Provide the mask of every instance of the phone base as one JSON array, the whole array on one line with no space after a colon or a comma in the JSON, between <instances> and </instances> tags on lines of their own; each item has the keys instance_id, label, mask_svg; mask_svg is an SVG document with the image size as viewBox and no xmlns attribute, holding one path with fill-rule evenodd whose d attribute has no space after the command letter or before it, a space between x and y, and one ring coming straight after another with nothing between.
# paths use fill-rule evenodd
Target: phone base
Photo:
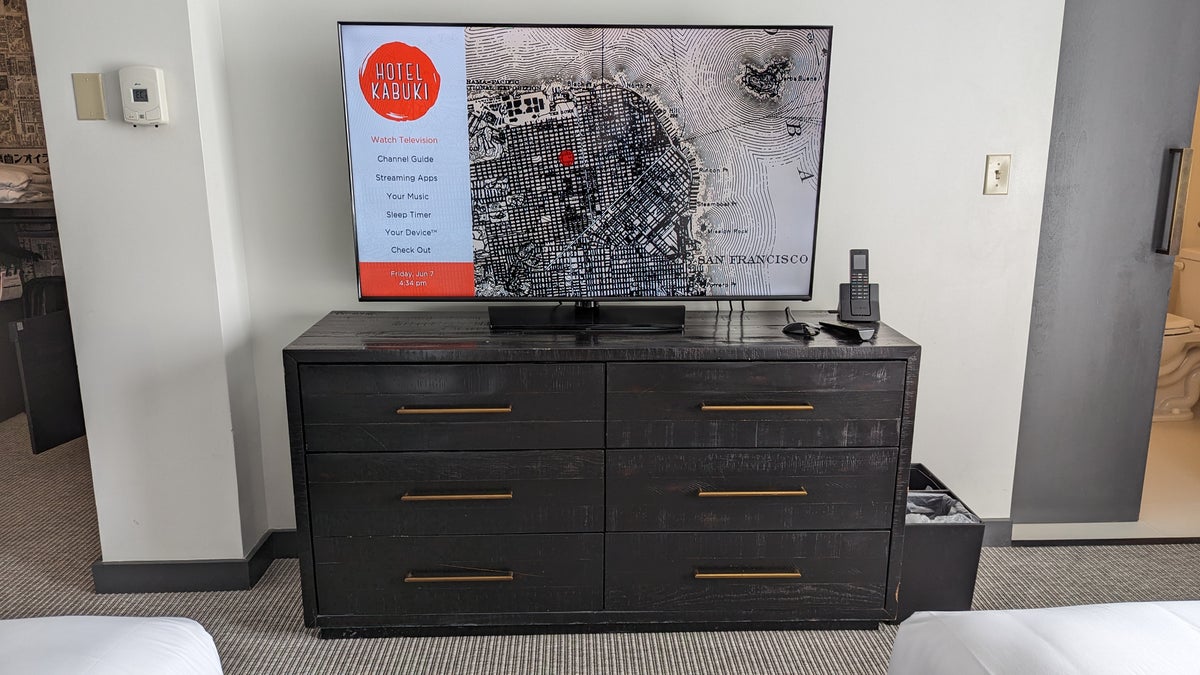
<instances>
[{"instance_id":1,"label":"phone base","mask_svg":"<svg viewBox=\"0 0 1200 675\"><path fill-rule=\"evenodd\" d=\"M842 282L839 286L839 293L838 320L845 322L880 322L879 299L879 285L874 283L869 284L869 314L851 314L851 284Z\"/></svg>"}]
</instances>

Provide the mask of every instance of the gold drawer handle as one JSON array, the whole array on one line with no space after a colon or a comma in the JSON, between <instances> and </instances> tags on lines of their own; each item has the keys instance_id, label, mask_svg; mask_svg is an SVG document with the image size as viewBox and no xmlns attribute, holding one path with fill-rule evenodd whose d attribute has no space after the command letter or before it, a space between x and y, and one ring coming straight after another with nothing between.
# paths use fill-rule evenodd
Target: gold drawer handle
<instances>
[{"instance_id":1,"label":"gold drawer handle","mask_svg":"<svg viewBox=\"0 0 1200 675\"><path fill-rule=\"evenodd\" d=\"M697 571L693 574L696 580L708 580L712 579L721 580L770 579L796 579L801 578L801 571L794 570L780 570L772 571L768 570L736 572L707 572Z\"/></svg>"},{"instance_id":2,"label":"gold drawer handle","mask_svg":"<svg viewBox=\"0 0 1200 675\"><path fill-rule=\"evenodd\" d=\"M467 575L424 575L410 572L405 576L404 583L457 583L480 582L514 582L514 574L510 572L504 572L496 574L481 575L477 574Z\"/></svg>"},{"instance_id":3,"label":"gold drawer handle","mask_svg":"<svg viewBox=\"0 0 1200 675\"><path fill-rule=\"evenodd\" d=\"M476 493L454 494L416 494L406 493L401 497L401 501L478 501L509 500L513 499L513 495L512 491L498 493Z\"/></svg>"},{"instance_id":4,"label":"gold drawer handle","mask_svg":"<svg viewBox=\"0 0 1200 675\"><path fill-rule=\"evenodd\" d=\"M395 411L398 415L454 414L485 414L508 413L512 413L512 405L500 407L451 407L447 408L417 407L402 406Z\"/></svg>"},{"instance_id":5,"label":"gold drawer handle","mask_svg":"<svg viewBox=\"0 0 1200 675\"><path fill-rule=\"evenodd\" d=\"M803 497L809 494L804 488L797 490L759 490L737 491L720 491L698 490L697 496L703 498L757 497Z\"/></svg>"},{"instance_id":6,"label":"gold drawer handle","mask_svg":"<svg viewBox=\"0 0 1200 675\"><path fill-rule=\"evenodd\" d=\"M814 410L814 406L807 404L773 405L719 405L701 404L700 409L705 412L755 411L753 412L776 411L809 411Z\"/></svg>"}]
</instances>

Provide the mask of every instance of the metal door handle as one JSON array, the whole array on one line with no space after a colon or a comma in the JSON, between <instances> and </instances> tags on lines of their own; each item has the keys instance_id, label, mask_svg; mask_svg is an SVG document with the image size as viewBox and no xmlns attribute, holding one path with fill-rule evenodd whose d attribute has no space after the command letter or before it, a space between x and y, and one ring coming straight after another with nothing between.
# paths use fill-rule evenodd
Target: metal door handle
<instances>
[{"instance_id":1,"label":"metal door handle","mask_svg":"<svg viewBox=\"0 0 1200 675\"><path fill-rule=\"evenodd\" d=\"M758 490L736 491L720 491L698 490L696 496L704 498L722 498L745 497L803 497L809 494L803 487L797 490Z\"/></svg>"},{"instance_id":2,"label":"metal door handle","mask_svg":"<svg viewBox=\"0 0 1200 675\"><path fill-rule=\"evenodd\" d=\"M802 577L800 570L792 569L790 570L758 570L736 571L702 571L698 570L694 572L694 578L698 580L726 580L781 579L797 579Z\"/></svg>"},{"instance_id":3,"label":"metal door handle","mask_svg":"<svg viewBox=\"0 0 1200 675\"><path fill-rule=\"evenodd\" d=\"M1163 188L1168 192L1161 199L1162 210L1161 217L1163 221L1154 225L1159 234L1155 242L1155 252L1173 256L1178 254L1185 210L1192 163L1193 148L1186 148L1172 148L1168 150L1171 157L1169 180Z\"/></svg>"},{"instance_id":4,"label":"metal door handle","mask_svg":"<svg viewBox=\"0 0 1200 675\"><path fill-rule=\"evenodd\" d=\"M492 574L437 575L409 572L404 579L404 583L458 583L481 582L514 582L514 573L509 571Z\"/></svg>"},{"instance_id":5,"label":"metal door handle","mask_svg":"<svg viewBox=\"0 0 1200 675\"><path fill-rule=\"evenodd\" d=\"M401 501L478 501L509 500L513 499L513 494L511 490L506 492L485 493L441 494L418 494L406 493L401 496Z\"/></svg>"},{"instance_id":6,"label":"metal door handle","mask_svg":"<svg viewBox=\"0 0 1200 675\"><path fill-rule=\"evenodd\" d=\"M700 404L700 410L707 412L752 411L756 412L771 411L810 411L814 409L813 405L805 404L788 404L784 405L768 404L737 404L731 405L709 404Z\"/></svg>"},{"instance_id":7,"label":"metal door handle","mask_svg":"<svg viewBox=\"0 0 1200 675\"><path fill-rule=\"evenodd\" d=\"M427 407L405 406L396 409L395 414L401 415L457 414L499 414L512 412L512 405L506 406L494 407Z\"/></svg>"}]
</instances>

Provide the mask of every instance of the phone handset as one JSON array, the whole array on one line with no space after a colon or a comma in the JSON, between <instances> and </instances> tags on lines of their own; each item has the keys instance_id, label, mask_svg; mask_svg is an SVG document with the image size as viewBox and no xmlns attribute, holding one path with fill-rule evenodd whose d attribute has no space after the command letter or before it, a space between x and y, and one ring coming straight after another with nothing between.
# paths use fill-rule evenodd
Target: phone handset
<instances>
[{"instance_id":1,"label":"phone handset","mask_svg":"<svg viewBox=\"0 0 1200 675\"><path fill-rule=\"evenodd\" d=\"M869 283L869 253L867 249L850 249L850 283L841 285L838 317L840 321L860 322L879 321L879 308L878 285Z\"/></svg>"},{"instance_id":2,"label":"phone handset","mask_svg":"<svg viewBox=\"0 0 1200 675\"><path fill-rule=\"evenodd\" d=\"M869 254L867 249L851 249L850 254L850 282L851 316L866 316L870 314L869 263Z\"/></svg>"}]
</instances>

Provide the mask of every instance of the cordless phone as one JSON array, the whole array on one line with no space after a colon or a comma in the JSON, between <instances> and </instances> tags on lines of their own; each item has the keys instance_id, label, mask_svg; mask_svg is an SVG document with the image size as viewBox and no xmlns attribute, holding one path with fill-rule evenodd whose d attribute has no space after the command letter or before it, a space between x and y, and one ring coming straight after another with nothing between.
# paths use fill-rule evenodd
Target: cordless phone
<instances>
[{"instance_id":1,"label":"cordless phone","mask_svg":"<svg viewBox=\"0 0 1200 675\"><path fill-rule=\"evenodd\" d=\"M869 280L869 253L867 249L851 249L849 257L850 265L850 283L840 284L838 319L844 322L876 322L880 320L879 310L878 284L871 284Z\"/></svg>"},{"instance_id":2,"label":"cordless phone","mask_svg":"<svg viewBox=\"0 0 1200 675\"><path fill-rule=\"evenodd\" d=\"M868 249L851 249L850 254L850 292L851 308L850 315L855 316L870 316L869 259Z\"/></svg>"}]
</instances>

